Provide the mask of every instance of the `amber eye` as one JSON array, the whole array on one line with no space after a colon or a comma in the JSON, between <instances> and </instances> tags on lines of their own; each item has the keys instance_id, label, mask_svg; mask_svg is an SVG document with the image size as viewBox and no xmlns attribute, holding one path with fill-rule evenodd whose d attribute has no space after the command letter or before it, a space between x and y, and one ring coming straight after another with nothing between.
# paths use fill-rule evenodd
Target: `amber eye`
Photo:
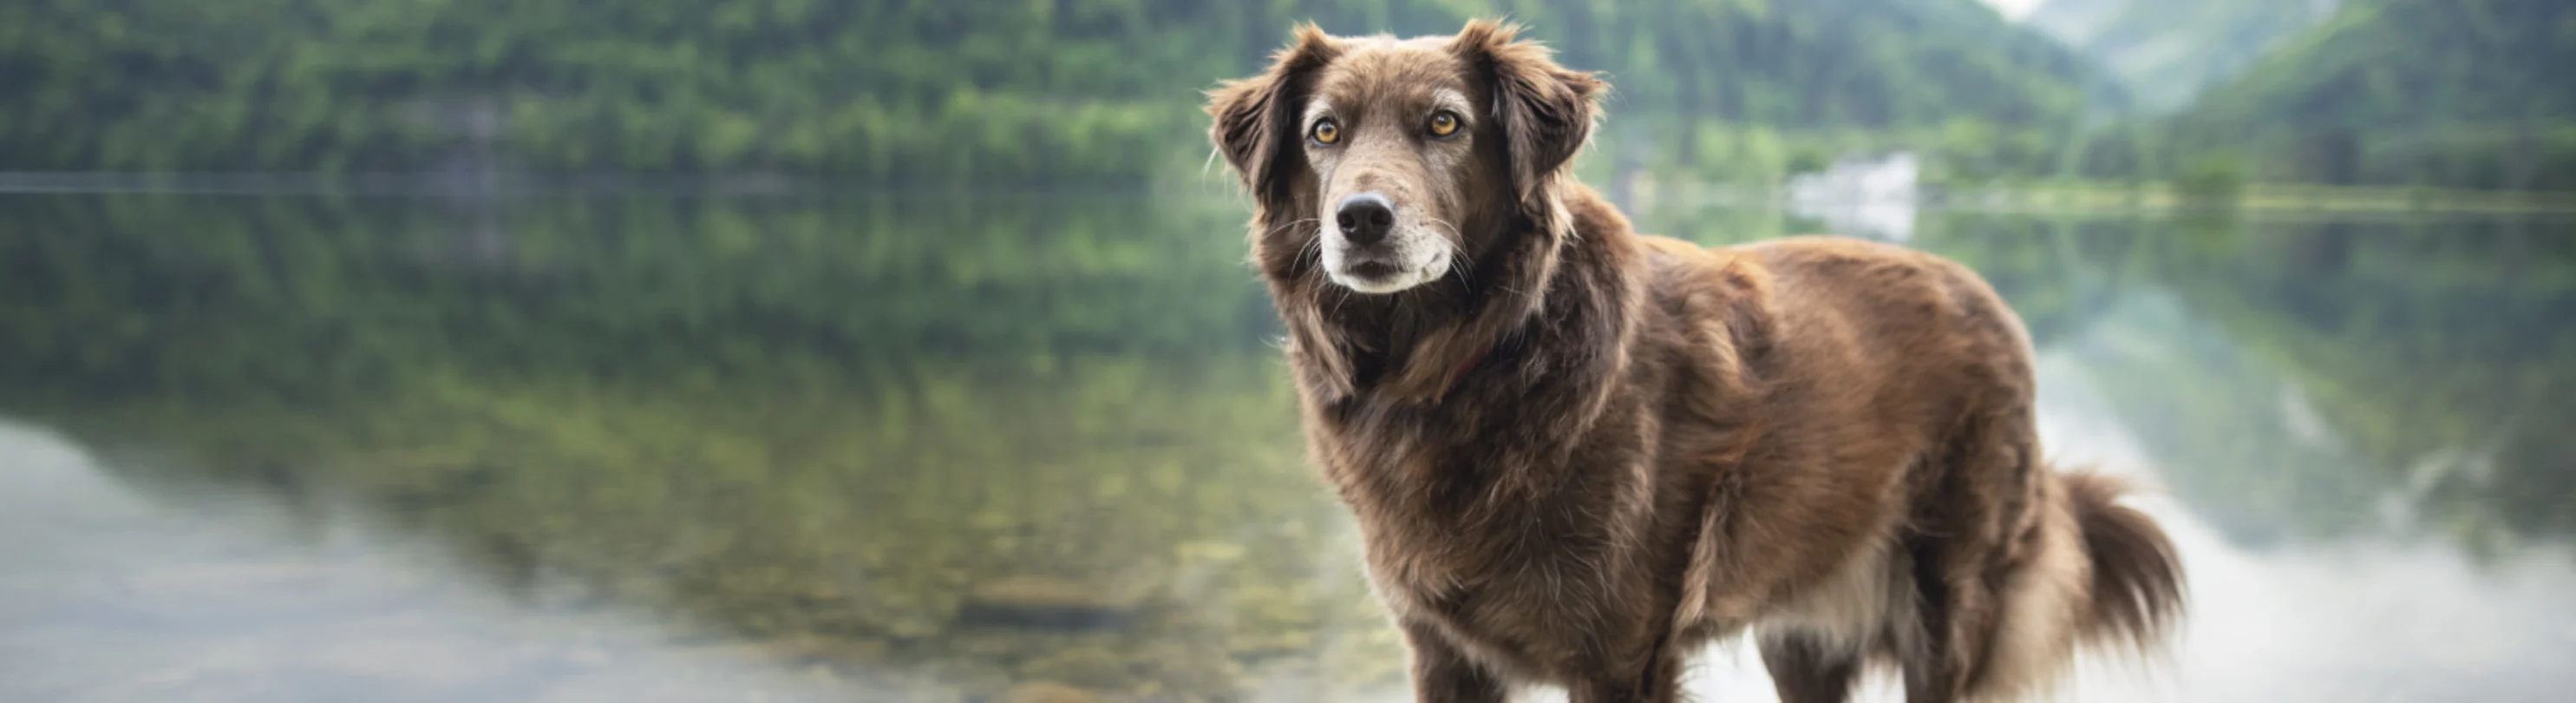
<instances>
[{"instance_id":1,"label":"amber eye","mask_svg":"<svg viewBox=\"0 0 2576 703\"><path fill-rule=\"evenodd\" d=\"M1456 132L1459 126L1459 118L1454 113L1444 110L1434 114L1429 123L1430 132L1436 136L1448 136Z\"/></svg>"},{"instance_id":2,"label":"amber eye","mask_svg":"<svg viewBox=\"0 0 2576 703\"><path fill-rule=\"evenodd\" d=\"M1316 121L1311 130L1311 138L1316 142L1322 144L1333 144L1337 142L1339 136L1337 123L1331 119L1327 118Z\"/></svg>"}]
</instances>

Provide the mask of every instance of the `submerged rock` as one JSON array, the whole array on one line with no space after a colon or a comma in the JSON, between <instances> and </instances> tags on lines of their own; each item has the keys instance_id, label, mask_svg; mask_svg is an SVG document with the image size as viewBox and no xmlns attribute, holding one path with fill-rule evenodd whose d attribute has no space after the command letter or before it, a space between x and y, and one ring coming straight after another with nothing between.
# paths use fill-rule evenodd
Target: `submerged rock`
<instances>
[{"instance_id":1,"label":"submerged rock","mask_svg":"<svg viewBox=\"0 0 2576 703\"><path fill-rule=\"evenodd\" d=\"M963 626L1064 630L1112 630L1125 628L1136 616L1136 604L1080 583L1037 577L1013 577L986 583L974 588L961 606L956 620Z\"/></svg>"},{"instance_id":2,"label":"submerged rock","mask_svg":"<svg viewBox=\"0 0 2576 703\"><path fill-rule=\"evenodd\" d=\"M1019 684L1012 688L1005 696L1006 703L1094 703L1099 700L1097 696L1085 690L1062 684L1044 681Z\"/></svg>"},{"instance_id":3,"label":"submerged rock","mask_svg":"<svg viewBox=\"0 0 2576 703\"><path fill-rule=\"evenodd\" d=\"M1124 689L1133 686L1134 677L1127 662L1106 648L1085 646L1068 648L1033 659L1020 667L1022 678L1061 682L1097 690Z\"/></svg>"},{"instance_id":4,"label":"submerged rock","mask_svg":"<svg viewBox=\"0 0 2576 703\"><path fill-rule=\"evenodd\" d=\"M754 647L769 658L800 663L827 665L862 665L880 662L887 656L889 648L885 641L869 638L799 635L756 643Z\"/></svg>"}]
</instances>

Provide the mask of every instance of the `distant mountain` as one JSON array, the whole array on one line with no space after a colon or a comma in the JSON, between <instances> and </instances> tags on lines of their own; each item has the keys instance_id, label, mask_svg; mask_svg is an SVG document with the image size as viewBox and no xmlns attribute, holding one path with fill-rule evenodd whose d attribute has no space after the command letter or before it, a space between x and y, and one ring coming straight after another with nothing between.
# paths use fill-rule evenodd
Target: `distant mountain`
<instances>
[{"instance_id":1,"label":"distant mountain","mask_svg":"<svg viewBox=\"0 0 2576 703\"><path fill-rule=\"evenodd\" d=\"M2352 0L2324 25L2277 48L2229 83L2213 90L2163 128L2172 146L2187 152L2225 152L2251 158L2257 177L2336 183L2417 183L2475 188L2576 190L2576 3L2565 0Z\"/></svg>"},{"instance_id":2,"label":"distant mountain","mask_svg":"<svg viewBox=\"0 0 2576 703\"><path fill-rule=\"evenodd\" d=\"M2331 13L2339 0L2048 0L2023 20L2028 26L2061 41L2112 71L2120 78L2142 111L2163 112L2180 108L2205 89L2236 75L2279 42L2316 25Z\"/></svg>"},{"instance_id":3,"label":"distant mountain","mask_svg":"<svg viewBox=\"0 0 2576 703\"><path fill-rule=\"evenodd\" d=\"M1619 3L1593 2L1496 2L1497 9L1533 24L1537 35L1564 50L1566 60L1584 68L1611 72L1620 100L1647 107L1736 122L1812 127L1933 125L1963 117L2010 125L2048 124L2068 119L2083 108L2089 69L2082 58L2034 32L2012 24L1975 0L1657 0Z\"/></svg>"}]
</instances>

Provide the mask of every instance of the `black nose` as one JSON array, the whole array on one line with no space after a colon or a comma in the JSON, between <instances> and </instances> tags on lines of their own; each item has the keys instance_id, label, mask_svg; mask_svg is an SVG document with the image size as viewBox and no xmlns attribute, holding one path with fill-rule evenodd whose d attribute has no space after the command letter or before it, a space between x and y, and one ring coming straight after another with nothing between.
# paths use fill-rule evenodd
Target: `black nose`
<instances>
[{"instance_id":1,"label":"black nose","mask_svg":"<svg viewBox=\"0 0 2576 703\"><path fill-rule=\"evenodd\" d=\"M1347 240L1358 245L1374 244L1384 239L1392 227L1394 219L1393 203L1382 194L1372 191L1345 197L1337 207L1336 222Z\"/></svg>"}]
</instances>

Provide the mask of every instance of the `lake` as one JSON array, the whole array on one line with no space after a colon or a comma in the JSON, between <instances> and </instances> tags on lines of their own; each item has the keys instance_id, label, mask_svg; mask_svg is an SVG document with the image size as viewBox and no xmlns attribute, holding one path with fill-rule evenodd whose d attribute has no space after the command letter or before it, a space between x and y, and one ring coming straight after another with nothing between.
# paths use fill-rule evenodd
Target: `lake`
<instances>
[{"instance_id":1,"label":"lake","mask_svg":"<svg viewBox=\"0 0 2576 703\"><path fill-rule=\"evenodd\" d=\"M79 193L0 194L0 701L1401 701L1404 652L1367 593L1349 518L1305 465L1273 319L1244 257L1243 208L1208 189L1180 196L543 195L484 197ZM2088 661L2061 698L2090 701L2563 701L2576 672L2576 249L2576 218L2532 216L1930 212L1900 224L1903 242L1972 264L2026 316L2038 347L2043 435L2056 461L2145 477L2190 569L2193 609L2178 647L2151 665ZM1715 244L1816 227L1774 210L1705 209L1647 212L1647 229ZM1692 675L1703 700L1771 699L1749 646L1712 650Z\"/></svg>"}]
</instances>

